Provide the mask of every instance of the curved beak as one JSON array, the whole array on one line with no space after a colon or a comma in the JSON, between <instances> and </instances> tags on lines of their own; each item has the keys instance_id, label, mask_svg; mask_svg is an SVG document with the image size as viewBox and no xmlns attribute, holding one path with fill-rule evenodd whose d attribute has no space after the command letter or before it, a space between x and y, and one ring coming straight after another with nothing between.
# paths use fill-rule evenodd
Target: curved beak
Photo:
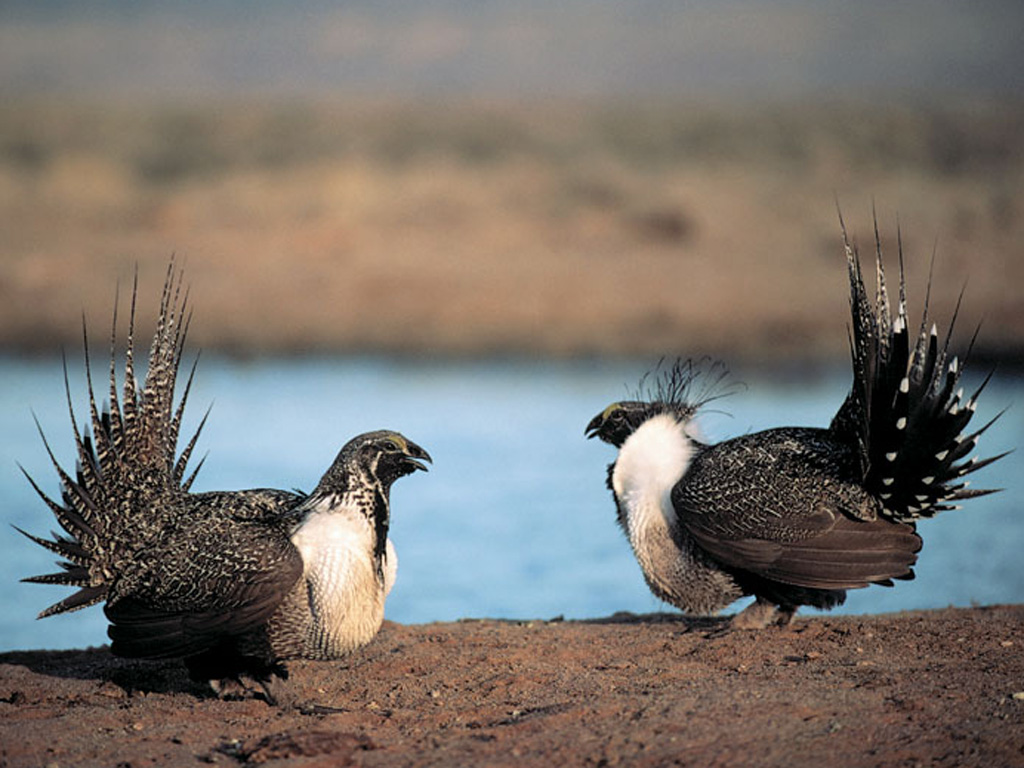
<instances>
[{"instance_id":1,"label":"curved beak","mask_svg":"<svg viewBox=\"0 0 1024 768\"><path fill-rule=\"evenodd\" d=\"M405 453L406 456L405 463L416 470L428 471L428 467L422 461L433 463L431 458L427 451L412 441L406 440Z\"/></svg>"},{"instance_id":2,"label":"curved beak","mask_svg":"<svg viewBox=\"0 0 1024 768\"><path fill-rule=\"evenodd\" d=\"M592 419L586 428L585 433L588 439L595 437L600 437L601 430L611 415L623 405L619 402L613 402L606 407L603 411Z\"/></svg>"},{"instance_id":3,"label":"curved beak","mask_svg":"<svg viewBox=\"0 0 1024 768\"><path fill-rule=\"evenodd\" d=\"M585 430L586 439L591 439L598 436L600 430L603 426L605 421L605 411L596 416L590 421Z\"/></svg>"}]
</instances>

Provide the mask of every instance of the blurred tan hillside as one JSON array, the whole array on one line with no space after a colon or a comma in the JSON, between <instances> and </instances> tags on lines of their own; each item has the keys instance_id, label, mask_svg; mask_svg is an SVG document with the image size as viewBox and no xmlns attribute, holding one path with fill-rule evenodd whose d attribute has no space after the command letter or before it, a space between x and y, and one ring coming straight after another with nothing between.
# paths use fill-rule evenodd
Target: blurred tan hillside
<instances>
[{"instance_id":1,"label":"blurred tan hillside","mask_svg":"<svg viewBox=\"0 0 1024 768\"><path fill-rule=\"evenodd\" d=\"M872 249L871 205L875 205L894 270L897 214L901 225L913 306L920 307L933 248L937 253L932 305L944 319L967 283L960 328L965 338L982 319L981 352L1010 360L1024 359L1024 102L897 106L855 102L745 106L705 101L463 99L429 104L412 100L237 98L163 102L107 98L88 101L23 96L0 109L0 348L18 351L78 347L83 308L97 342L105 335L116 281L129 284L135 263L140 268L143 315L149 315L170 255L186 266L196 313L191 339L199 347L247 354L370 351L422 354L656 355L709 353L728 359L845 358L847 294L835 199L864 252Z\"/></svg>"}]
</instances>

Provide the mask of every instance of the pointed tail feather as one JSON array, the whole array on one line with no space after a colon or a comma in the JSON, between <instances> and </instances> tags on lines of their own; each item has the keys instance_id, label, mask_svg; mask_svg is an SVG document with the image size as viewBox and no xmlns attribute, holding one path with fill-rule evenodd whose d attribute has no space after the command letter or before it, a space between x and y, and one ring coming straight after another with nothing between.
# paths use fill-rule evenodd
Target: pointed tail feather
<instances>
[{"instance_id":1,"label":"pointed tail feather","mask_svg":"<svg viewBox=\"0 0 1024 768\"><path fill-rule=\"evenodd\" d=\"M105 600L110 585L140 542L159 531L167 500L188 490L199 467L186 476L189 461L206 417L178 455L177 446L185 405L196 370L193 364L179 400L175 404L175 389L190 318L187 293L172 260L168 267L145 378L141 388L135 378L134 339L138 283L137 272L133 284L126 342L123 382L117 378L118 324L116 297L111 330L108 390L109 404L101 411L97 403L91 372L88 337L83 318L83 335L88 404L88 428L82 429L76 419L65 360L64 365L65 396L77 453L74 477L58 463L40 427L40 434L61 485L61 502L51 499L26 472L27 479L54 515L65 535L54 533L52 541L23 532L31 540L63 558L60 572L24 579L30 582L77 586L80 590L46 609L39 617L75 610Z\"/></svg>"},{"instance_id":2,"label":"pointed tail feather","mask_svg":"<svg viewBox=\"0 0 1024 768\"><path fill-rule=\"evenodd\" d=\"M1003 454L983 459L969 458L980 436L997 418L970 434L964 433L990 375L966 401L960 383L964 367L956 356L949 357L949 348L963 292L942 342L937 329L928 317L931 274L919 331L912 339L908 325L902 241L899 237L899 304L892 314L886 289L881 244L876 221L875 232L876 290L873 302L865 289L859 254L842 227L850 283L852 323L850 338L854 382L851 391L833 421L831 429L858 448L862 482L882 503L888 516L903 523L930 516L951 506L947 502L983 495L993 490L968 490L961 478L1001 458Z\"/></svg>"}]
</instances>

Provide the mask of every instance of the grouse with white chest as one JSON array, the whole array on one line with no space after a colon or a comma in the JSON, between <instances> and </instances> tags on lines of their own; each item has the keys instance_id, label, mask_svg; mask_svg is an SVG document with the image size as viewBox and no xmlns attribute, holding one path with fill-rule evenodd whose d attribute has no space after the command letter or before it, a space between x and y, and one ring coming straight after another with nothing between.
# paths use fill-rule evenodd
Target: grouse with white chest
<instances>
[{"instance_id":1,"label":"grouse with white chest","mask_svg":"<svg viewBox=\"0 0 1024 768\"><path fill-rule=\"evenodd\" d=\"M274 489L195 493L189 492L199 466L186 475L186 468L206 417L179 454L177 446L184 408L196 369L194 363L177 405L175 391L190 316L172 265L168 270L143 387L136 386L133 338L137 281L133 292L120 397L116 369L117 313L115 309L111 341L108 406L101 412L96 403L85 340L90 429L78 429L65 370L65 386L77 452L76 475L64 471L46 446L60 480L61 501L50 498L30 476L29 481L50 508L66 535L54 533L52 541L25 533L32 540L63 558L60 572L28 578L24 581L79 587L77 591L40 613L40 618L103 602L114 654L136 658L183 658L194 680L208 680L217 692L233 692L254 682L264 686L275 675L287 676L282 662L290 658L335 659L370 641L382 624L385 600L395 580L397 561L389 536L390 490L396 479L426 468L427 452L397 431L381 430L360 435L347 442L310 495Z\"/></svg>"},{"instance_id":2,"label":"grouse with white chest","mask_svg":"<svg viewBox=\"0 0 1024 768\"><path fill-rule=\"evenodd\" d=\"M1002 457L970 458L980 436L994 420L968 435L965 431L988 378L965 400L960 384L962 365L948 354L950 329L942 343L925 310L918 335L909 330L901 250L899 296L895 313L891 312L876 230L876 295L873 304L865 289L859 257L842 228L851 290L853 387L828 428L782 427L707 445L696 435L694 420L701 408L724 393L725 371L720 366L690 361L677 362L636 400L612 403L589 423L586 431L619 449L608 471L608 484L617 505L618 518L653 594L688 613L711 614L750 594L757 599L732 620L735 628L759 628L775 620L784 625L801 605L827 609L843 603L847 590L914 577L913 567L922 544L914 522L955 506L955 502L993 492L968 488L964 476Z\"/></svg>"}]
</instances>

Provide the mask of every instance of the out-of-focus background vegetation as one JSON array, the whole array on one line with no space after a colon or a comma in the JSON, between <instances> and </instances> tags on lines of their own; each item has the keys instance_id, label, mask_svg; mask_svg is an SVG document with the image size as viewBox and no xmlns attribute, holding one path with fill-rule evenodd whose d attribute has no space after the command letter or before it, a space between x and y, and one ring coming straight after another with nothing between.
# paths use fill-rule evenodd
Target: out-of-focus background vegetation
<instances>
[{"instance_id":1,"label":"out-of-focus background vegetation","mask_svg":"<svg viewBox=\"0 0 1024 768\"><path fill-rule=\"evenodd\" d=\"M642 355L684 353L768 361L784 357L841 359L846 354L846 293L835 201L864 250L872 245L871 206L878 209L884 245L894 253L897 215L914 288L922 286L936 250L934 306L948 312L967 282L963 328L984 322L979 351L1019 363L1024 350L1024 7L1015 2L629 2L354 2L108 2L90 4L5 2L0 11L0 347L24 351L78 344L82 309L98 326L109 313L115 279L129 280L137 263L144 285L156 286L171 254L186 264L197 314L191 337L198 346L247 354L372 351L420 354Z\"/></svg>"}]
</instances>

